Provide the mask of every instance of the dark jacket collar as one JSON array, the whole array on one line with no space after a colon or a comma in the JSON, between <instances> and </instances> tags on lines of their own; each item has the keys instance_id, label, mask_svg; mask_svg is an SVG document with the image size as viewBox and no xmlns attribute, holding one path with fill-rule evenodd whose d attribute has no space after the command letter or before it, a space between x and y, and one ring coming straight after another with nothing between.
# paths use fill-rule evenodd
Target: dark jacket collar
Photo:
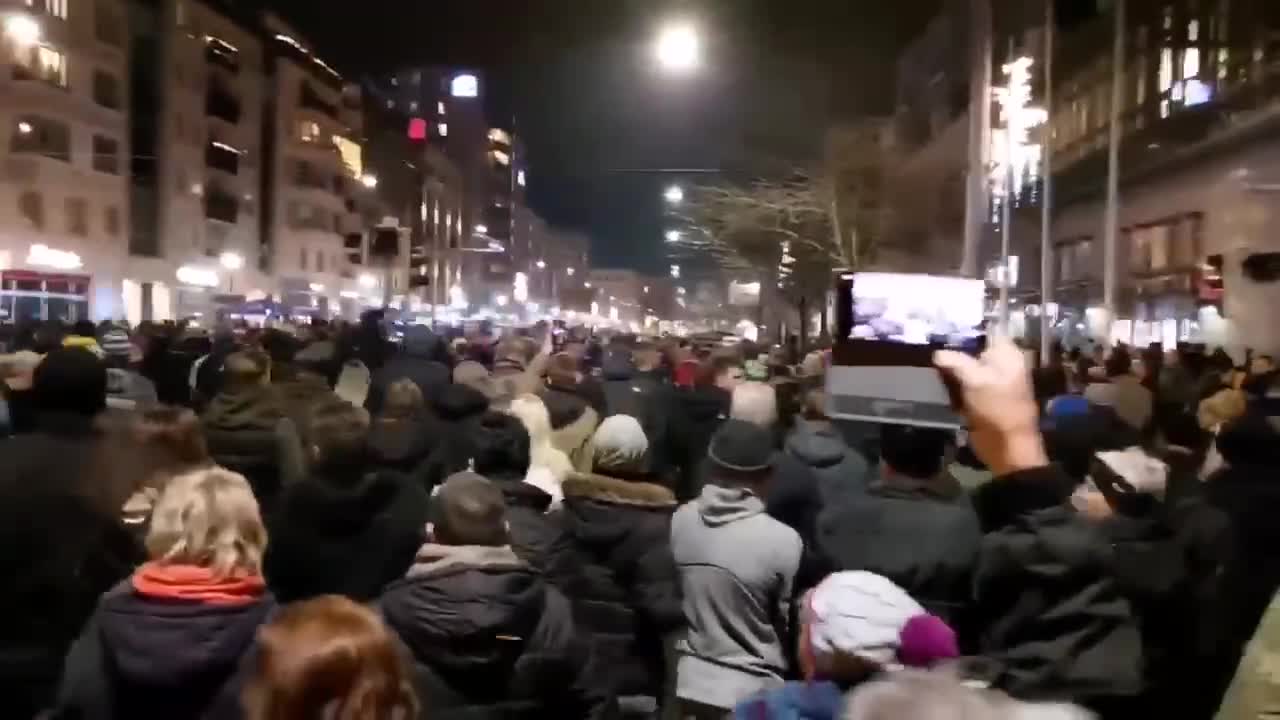
<instances>
[{"instance_id":1,"label":"dark jacket collar","mask_svg":"<svg viewBox=\"0 0 1280 720\"><path fill-rule=\"evenodd\" d=\"M994 532L1015 522L1018 518L1043 509L1064 506L1076 487L1076 481L1054 464L1041 467L1025 470L995 478L977 490L973 499L984 533Z\"/></svg>"},{"instance_id":2,"label":"dark jacket collar","mask_svg":"<svg viewBox=\"0 0 1280 720\"><path fill-rule=\"evenodd\" d=\"M945 471L932 478L920 479L892 472L882 474L871 482L868 489L873 493L890 497L943 501L950 502L964 497L964 489L950 473Z\"/></svg>"}]
</instances>

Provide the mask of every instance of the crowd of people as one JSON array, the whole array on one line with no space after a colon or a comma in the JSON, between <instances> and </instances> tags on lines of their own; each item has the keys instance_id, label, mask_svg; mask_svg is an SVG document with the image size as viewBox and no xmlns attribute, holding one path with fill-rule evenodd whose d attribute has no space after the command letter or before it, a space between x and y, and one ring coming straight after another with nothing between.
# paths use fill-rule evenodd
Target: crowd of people
<instances>
[{"instance_id":1,"label":"crowd of people","mask_svg":"<svg viewBox=\"0 0 1280 720\"><path fill-rule=\"evenodd\" d=\"M941 351L934 361L961 389L965 432L901 425L860 425L831 418L822 385L827 356L624 336L554 338L551 332L453 337L416 325L394 334L373 314L356 326L256 330L42 324L6 336L0 371L0 665L6 718L248 718L255 720L438 718L921 719L1143 717L1236 720L1269 717L1280 705L1274 653L1280 651L1279 485L1280 381L1269 357L1175 350L1060 352L1034 370L1012 342L995 339L981 356Z\"/></svg>"}]
</instances>

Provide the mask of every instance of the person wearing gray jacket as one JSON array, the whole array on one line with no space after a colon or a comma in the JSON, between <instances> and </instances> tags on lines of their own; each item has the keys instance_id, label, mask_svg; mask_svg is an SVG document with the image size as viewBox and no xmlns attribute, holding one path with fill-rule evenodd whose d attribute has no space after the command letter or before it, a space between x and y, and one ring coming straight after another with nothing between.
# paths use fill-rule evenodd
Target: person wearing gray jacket
<instances>
[{"instance_id":1,"label":"person wearing gray jacket","mask_svg":"<svg viewBox=\"0 0 1280 720\"><path fill-rule=\"evenodd\" d=\"M678 645L676 693L683 718L727 718L739 701L782 684L786 661L785 644L793 641L789 625L791 597L803 547L798 533L767 514L762 498L771 476L772 443L768 431L743 421L729 420L713 435L708 452L710 474L700 496L678 509L672 520L671 547L679 572L688 634Z\"/></svg>"}]
</instances>

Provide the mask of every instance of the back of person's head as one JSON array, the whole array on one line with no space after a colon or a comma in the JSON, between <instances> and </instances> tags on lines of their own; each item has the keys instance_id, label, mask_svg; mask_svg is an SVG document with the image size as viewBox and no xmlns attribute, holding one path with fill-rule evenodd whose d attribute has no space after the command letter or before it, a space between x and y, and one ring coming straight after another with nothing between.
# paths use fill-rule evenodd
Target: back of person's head
<instances>
[{"instance_id":1,"label":"back of person's head","mask_svg":"<svg viewBox=\"0 0 1280 720\"><path fill-rule=\"evenodd\" d=\"M929 479L937 476L942 469L947 449L952 440L951 434L945 430L905 425L885 424L880 428L880 452L882 461L892 472L915 479Z\"/></svg>"},{"instance_id":2,"label":"back of person's head","mask_svg":"<svg viewBox=\"0 0 1280 720\"><path fill-rule=\"evenodd\" d=\"M550 443L552 430L549 414L545 404L538 396L526 393L516 397L510 402L509 413L521 421L529 435L531 446L536 447Z\"/></svg>"},{"instance_id":3,"label":"back of person's head","mask_svg":"<svg viewBox=\"0 0 1280 720\"><path fill-rule=\"evenodd\" d=\"M649 443L641 423L634 417L627 415L614 415L604 420L597 429L593 437L593 467L596 472L607 475L611 473L637 474L644 472L647 466Z\"/></svg>"},{"instance_id":4,"label":"back of person's head","mask_svg":"<svg viewBox=\"0 0 1280 720\"><path fill-rule=\"evenodd\" d=\"M801 415L804 420L815 422L820 422L830 420L826 410L827 402L827 396L824 388L812 388L805 392L801 409Z\"/></svg>"},{"instance_id":5,"label":"back of person's head","mask_svg":"<svg viewBox=\"0 0 1280 720\"><path fill-rule=\"evenodd\" d=\"M741 362L731 354L713 354L701 364L694 384L699 387L719 387L730 391L743 380L743 372Z\"/></svg>"},{"instance_id":6,"label":"back of person's head","mask_svg":"<svg viewBox=\"0 0 1280 720\"><path fill-rule=\"evenodd\" d=\"M562 352L555 355L550 359L547 369L547 378L549 383L559 386L572 386L577 384L579 378L578 369L578 362L570 355Z\"/></svg>"},{"instance_id":7,"label":"back of person's head","mask_svg":"<svg viewBox=\"0 0 1280 720\"><path fill-rule=\"evenodd\" d=\"M432 541L440 545L501 547L509 543L505 500L501 489L487 478L471 472L462 472L449 477L439 488L432 500L429 533Z\"/></svg>"},{"instance_id":8,"label":"back of person's head","mask_svg":"<svg viewBox=\"0 0 1280 720\"><path fill-rule=\"evenodd\" d=\"M269 356L262 351L249 349L229 354L223 364L223 380L226 388L233 390L237 390L265 384L269 378L271 362Z\"/></svg>"},{"instance_id":9,"label":"back of person's head","mask_svg":"<svg viewBox=\"0 0 1280 720\"><path fill-rule=\"evenodd\" d=\"M153 472L170 476L193 470L210 464L211 460L201 424L197 415L189 409L175 406L161 405L143 409L135 418L131 428L133 441L144 456L135 460L145 460Z\"/></svg>"},{"instance_id":10,"label":"back of person's head","mask_svg":"<svg viewBox=\"0 0 1280 720\"><path fill-rule=\"evenodd\" d=\"M380 419L395 421L415 419L424 411L425 403L421 390L415 382L407 378L401 378L391 383L387 388L383 403Z\"/></svg>"},{"instance_id":11,"label":"back of person's head","mask_svg":"<svg viewBox=\"0 0 1280 720\"><path fill-rule=\"evenodd\" d=\"M528 472L531 462L531 447L529 434L520 420L505 413L490 411L484 414L472 432L472 469L483 476L499 480L522 479Z\"/></svg>"},{"instance_id":12,"label":"back of person's head","mask_svg":"<svg viewBox=\"0 0 1280 720\"><path fill-rule=\"evenodd\" d=\"M1032 370L1032 385L1038 407L1044 408L1049 400L1067 394L1068 390L1066 373L1064 368L1060 365L1049 365Z\"/></svg>"},{"instance_id":13,"label":"back of person's head","mask_svg":"<svg viewBox=\"0 0 1280 720\"><path fill-rule=\"evenodd\" d=\"M151 525L145 544L151 558L164 564L193 565L207 568L219 577L260 574L267 537L260 515L258 504L246 479L240 475L222 468L212 467L178 475L167 483L152 513Z\"/></svg>"},{"instance_id":14,"label":"back of person's head","mask_svg":"<svg viewBox=\"0 0 1280 720\"><path fill-rule=\"evenodd\" d=\"M81 320L74 323L72 330L72 334L83 337L96 337L97 329L93 322L86 320Z\"/></svg>"},{"instance_id":15,"label":"back of person's head","mask_svg":"<svg viewBox=\"0 0 1280 720\"><path fill-rule=\"evenodd\" d=\"M1130 374L1133 365L1132 356L1126 348L1118 346L1107 356L1104 364L1106 375L1110 378L1115 378Z\"/></svg>"},{"instance_id":16,"label":"back of person's head","mask_svg":"<svg viewBox=\"0 0 1280 720\"><path fill-rule=\"evenodd\" d=\"M634 366L637 370L646 372L654 370L662 365L663 354L659 349L657 345L651 342L642 341L637 343L632 352Z\"/></svg>"},{"instance_id":17,"label":"back of person's head","mask_svg":"<svg viewBox=\"0 0 1280 720\"><path fill-rule=\"evenodd\" d=\"M80 348L61 348L49 352L34 370L32 378L32 396L38 411L67 413L85 416L94 416L105 408L107 391L107 367L99 358L87 350Z\"/></svg>"},{"instance_id":18,"label":"back of person's head","mask_svg":"<svg viewBox=\"0 0 1280 720\"><path fill-rule=\"evenodd\" d=\"M367 411L342 400L331 400L313 405L307 416L304 433L310 451L312 466L321 469L357 469L364 461L370 429L370 419Z\"/></svg>"},{"instance_id":19,"label":"back of person's head","mask_svg":"<svg viewBox=\"0 0 1280 720\"><path fill-rule=\"evenodd\" d=\"M1072 705L1053 703L1037 704L1021 702L994 690L976 689L965 686L959 679L942 672L903 671L887 674L860 685L846 696L844 709L838 720L1090 720L1091 714Z\"/></svg>"},{"instance_id":20,"label":"back of person's head","mask_svg":"<svg viewBox=\"0 0 1280 720\"><path fill-rule=\"evenodd\" d=\"M753 381L740 384L732 392L730 418L745 421L770 430L778 421L778 408L777 393L773 387L767 384Z\"/></svg>"},{"instance_id":21,"label":"back of person's head","mask_svg":"<svg viewBox=\"0 0 1280 720\"><path fill-rule=\"evenodd\" d=\"M418 703L412 688L412 670L393 636L374 611L343 597L328 595L288 605L259 630L257 660L242 696L246 720L297 720L303 718L333 720L411 720L418 715Z\"/></svg>"}]
</instances>

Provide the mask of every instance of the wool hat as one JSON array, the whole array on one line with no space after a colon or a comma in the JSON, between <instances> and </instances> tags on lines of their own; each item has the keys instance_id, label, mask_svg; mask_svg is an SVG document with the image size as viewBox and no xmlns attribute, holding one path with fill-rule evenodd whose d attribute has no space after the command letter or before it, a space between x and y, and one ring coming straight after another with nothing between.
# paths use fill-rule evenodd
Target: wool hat
<instances>
[{"instance_id":1,"label":"wool hat","mask_svg":"<svg viewBox=\"0 0 1280 720\"><path fill-rule=\"evenodd\" d=\"M644 469L645 461L649 448L649 442L642 426L636 418L628 415L614 415L604 420L597 429L593 438L594 454L593 464L596 469L606 471L612 470L630 472L636 472Z\"/></svg>"},{"instance_id":2,"label":"wool hat","mask_svg":"<svg viewBox=\"0 0 1280 720\"><path fill-rule=\"evenodd\" d=\"M724 422L712 437L707 456L715 468L732 473L758 473L770 469L773 452L773 438L767 430L745 421L731 419Z\"/></svg>"},{"instance_id":3,"label":"wool hat","mask_svg":"<svg viewBox=\"0 0 1280 720\"><path fill-rule=\"evenodd\" d=\"M907 592L885 577L865 571L845 571L830 575L807 595L802 619L808 629L808 644L805 649L819 666L836 655L856 657L884 666L897 665L925 666L959 655L954 632L941 620L928 614Z\"/></svg>"}]
</instances>

